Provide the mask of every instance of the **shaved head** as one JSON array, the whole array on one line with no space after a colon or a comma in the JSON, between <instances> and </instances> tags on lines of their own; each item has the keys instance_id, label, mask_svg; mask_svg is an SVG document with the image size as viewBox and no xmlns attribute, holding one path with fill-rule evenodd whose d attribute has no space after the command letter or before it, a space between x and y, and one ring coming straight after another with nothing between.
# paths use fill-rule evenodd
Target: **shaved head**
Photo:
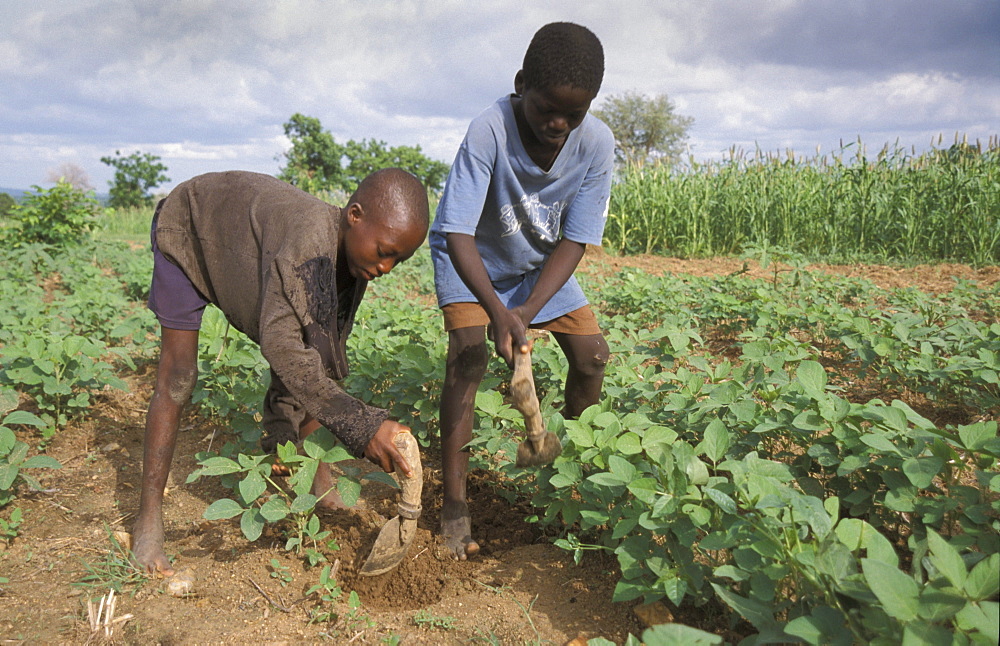
<instances>
[{"instance_id":1,"label":"shaved head","mask_svg":"<svg viewBox=\"0 0 1000 646\"><path fill-rule=\"evenodd\" d=\"M399 168L387 168L372 173L361 182L348 202L348 209L353 202L359 204L366 213L394 227L427 229L429 225L429 209L426 189L415 175Z\"/></svg>"}]
</instances>

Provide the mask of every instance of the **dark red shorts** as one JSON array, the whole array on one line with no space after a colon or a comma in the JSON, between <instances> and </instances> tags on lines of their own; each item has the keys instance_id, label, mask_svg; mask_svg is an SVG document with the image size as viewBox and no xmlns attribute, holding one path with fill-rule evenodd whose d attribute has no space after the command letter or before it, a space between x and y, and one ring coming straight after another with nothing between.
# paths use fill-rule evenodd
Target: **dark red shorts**
<instances>
[{"instance_id":1,"label":"dark red shorts","mask_svg":"<svg viewBox=\"0 0 1000 646\"><path fill-rule=\"evenodd\" d=\"M166 328L181 330L199 330L204 310L209 303L197 290L182 270L163 256L158 247L156 240L156 226L159 209L158 205L151 227L151 243L154 256L154 264L148 302L149 309L155 314L161 325Z\"/></svg>"}]
</instances>

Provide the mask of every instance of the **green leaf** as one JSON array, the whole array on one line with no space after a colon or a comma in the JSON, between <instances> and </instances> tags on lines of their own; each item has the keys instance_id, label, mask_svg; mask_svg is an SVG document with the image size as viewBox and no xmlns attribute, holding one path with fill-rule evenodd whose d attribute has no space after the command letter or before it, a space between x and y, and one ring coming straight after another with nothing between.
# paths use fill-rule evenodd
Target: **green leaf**
<instances>
[{"instance_id":1,"label":"green leaf","mask_svg":"<svg viewBox=\"0 0 1000 646\"><path fill-rule=\"evenodd\" d=\"M257 507L244 510L240 523L242 533L247 540L251 542L256 541L262 534L265 524L265 520Z\"/></svg>"},{"instance_id":2,"label":"green leaf","mask_svg":"<svg viewBox=\"0 0 1000 646\"><path fill-rule=\"evenodd\" d=\"M349 507L355 507L361 491L361 484L357 480L344 476L340 476L337 480L337 490L345 504Z\"/></svg>"},{"instance_id":3,"label":"green leaf","mask_svg":"<svg viewBox=\"0 0 1000 646\"><path fill-rule=\"evenodd\" d=\"M943 458L933 457L911 457L903 461L902 470L912 484L920 489L924 489L930 486L934 478L939 472L944 464Z\"/></svg>"},{"instance_id":4,"label":"green leaf","mask_svg":"<svg viewBox=\"0 0 1000 646\"><path fill-rule=\"evenodd\" d=\"M389 474L380 470L371 472L361 477L361 479L382 483L395 489L400 489L400 486L396 480Z\"/></svg>"},{"instance_id":5,"label":"green leaf","mask_svg":"<svg viewBox=\"0 0 1000 646\"><path fill-rule=\"evenodd\" d=\"M224 475L234 473L241 471L240 465L231 459L219 456L215 456L207 459L200 462L200 468L199 470L202 475L215 476Z\"/></svg>"},{"instance_id":6,"label":"green leaf","mask_svg":"<svg viewBox=\"0 0 1000 646\"><path fill-rule=\"evenodd\" d=\"M923 622L914 622L904 626L902 646L940 646L943 644L951 644L955 643L953 640L954 635L948 630L941 626L937 626Z\"/></svg>"},{"instance_id":7,"label":"green leaf","mask_svg":"<svg viewBox=\"0 0 1000 646\"><path fill-rule=\"evenodd\" d=\"M983 601L978 604L968 603L956 616L957 625L962 629L968 631L977 631L987 639L990 644L1000 643L1000 603L989 601Z\"/></svg>"},{"instance_id":8,"label":"green leaf","mask_svg":"<svg viewBox=\"0 0 1000 646\"><path fill-rule=\"evenodd\" d=\"M825 538L832 528L833 522L820 499L812 496L796 495L791 499L791 505L797 519L806 522L818 538Z\"/></svg>"},{"instance_id":9,"label":"green leaf","mask_svg":"<svg viewBox=\"0 0 1000 646\"><path fill-rule=\"evenodd\" d=\"M915 581L897 568L877 560L865 557L861 562L866 581L873 592L879 600L887 614L894 618L904 622L912 621L917 617L919 606L919 587Z\"/></svg>"},{"instance_id":10,"label":"green leaf","mask_svg":"<svg viewBox=\"0 0 1000 646\"><path fill-rule=\"evenodd\" d=\"M860 437L861 441L867 445L883 453L898 455L899 452L896 446L887 438L883 435L879 434L869 433Z\"/></svg>"},{"instance_id":11,"label":"green leaf","mask_svg":"<svg viewBox=\"0 0 1000 646\"><path fill-rule=\"evenodd\" d=\"M260 507L260 514L267 522L274 523L283 519L289 515L289 507L284 500L277 496L273 496Z\"/></svg>"},{"instance_id":12,"label":"green leaf","mask_svg":"<svg viewBox=\"0 0 1000 646\"><path fill-rule=\"evenodd\" d=\"M997 422L992 421L988 422L979 422L974 424L959 426L958 433L964 447L969 450L977 451L983 448L988 441L997 437Z\"/></svg>"},{"instance_id":13,"label":"green leaf","mask_svg":"<svg viewBox=\"0 0 1000 646\"><path fill-rule=\"evenodd\" d=\"M847 518L841 520L836 527L835 532L839 540L853 552L863 549L867 550L867 556L894 567L898 567L898 557L891 543L874 527L865 521L858 519Z\"/></svg>"},{"instance_id":14,"label":"green leaf","mask_svg":"<svg viewBox=\"0 0 1000 646\"><path fill-rule=\"evenodd\" d=\"M702 491L726 513L731 514L737 514L737 507L735 501L727 494L717 489L710 487L706 487Z\"/></svg>"},{"instance_id":15,"label":"green leaf","mask_svg":"<svg viewBox=\"0 0 1000 646\"><path fill-rule=\"evenodd\" d=\"M587 481L593 482L595 484L604 487L618 487L626 485L619 476L608 472L599 472L588 476Z\"/></svg>"},{"instance_id":16,"label":"green leaf","mask_svg":"<svg viewBox=\"0 0 1000 646\"><path fill-rule=\"evenodd\" d=\"M4 414L15 409L19 404L19 394L15 389L6 387L0 387L0 415Z\"/></svg>"},{"instance_id":17,"label":"green leaf","mask_svg":"<svg viewBox=\"0 0 1000 646\"><path fill-rule=\"evenodd\" d=\"M619 580L615 587L612 599L615 602L621 602L634 600L642 596L649 590L645 583L634 582Z\"/></svg>"},{"instance_id":18,"label":"green leaf","mask_svg":"<svg viewBox=\"0 0 1000 646\"><path fill-rule=\"evenodd\" d=\"M608 459L609 468L612 473L621 480L622 483L626 484L632 481L636 473L636 468L627 460L617 455L611 455Z\"/></svg>"},{"instance_id":19,"label":"green leaf","mask_svg":"<svg viewBox=\"0 0 1000 646\"><path fill-rule=\"evenodd\" d=\"M806 643L815 645L848 646L852 643L851 633L847 625L845 617L841 611L827 606L818 606L813 608L811 614L799 617L789 622L783 629L786 633L803 639Z\"/></svg>"},{"instance_id":20,"label":"green leaf","mask_svg":"<svg viewBox=\"0 0 1000 646\"><path fill-rule=\"evenodd\" d=\"M231 518L243 512L245 508L235 501L227 498L214 501L204 512L203 517L208 520L218 520Z\"/></svg>"},{"instance_id":21,"label":"green leaf","mask_svg":"<svg viewBox=\"0 0 1000 646\"><path fill-rule=\"evenodd\" d=\"M647 477L633 479L627 486L627 489L638 499L647 505L653 506L659 491L658 482L655 478Z\"/></svg>"},{"instance_id":22,"label":"green leaf","mask_svg":"<svg viewBox=\"0 0 1000 646\"><path fill-rule=\"evenodd\" d=\"M60 462L51 456L45 455L37 455L26 459L20 466L23 468L41 468L60 469L62 466Z\"/></svg>"},{"instance_id":23,"label":"green leaf","mask_svg":"<svg viewBox=\"0 0 1000 646\"><path fill-rule=\"evenodd\" d=\"M950 544L932 529L928 528L928 545L930 549L930 559L935 568L955 587L961 589L965 584L967 573L965 564L957 549Z\"/></svg>"},{"instance_id":24,"label":"green leaf","mask_svg":"<svg viewBox=\"0 0 1000 646\"><path fill-rule=\"evenodd\" d=\"M14 481L18 476L19 470L17 466L3 463L0 463L0 492L10 490Z\"/></svg>"},{"instance_id":25,"label":"green leaf","mask_svg":"<svg viewBox=\"0 0 1000 646\"><path fill-rule=\"evenodd\" d=\"M3 421L3 425L28 425L40 428L46 426L46 423L36 415L30 412L21 410L17 410L9 414Z\"/></svg>"},{"instance_id":26,"label":"green leaf","mask_svg":"<svg viewBox=\"0 0 1000 646\"><path fill-rule=\"evenodd\" d=\"M289 508L290 513L295 514L301 514L311 512L315 507L318 502L318 498L311 493L304 493L296 496Z\"/></svg>"},{"instance_id":27,"label":"green leaf","mask_svg":"<svg viewBox=\"0 0 1000 646\"><path fill-rule=\"evenodd\" d=\"M822 365L816 361L808 360L801 361L796 371L796 380L802 387L804 392L814 399L820 399L824 395L827 382L827 375Z\"/></svg>"},{"instance_id":28,"label":"green leaf","mask_svg":"<svg viewBox=\"0 0 1000 646\"><path fill-rule=\"evenodd\" d=\"M753 599L741 596L712 582L712 586L720 598L761 632L775 629L777 625L774 615L774 608L769 605Z\"/></svg>"},{"instance_id":29,"label":"green leaf","mask_svg":"<svg viewBox=\"0 0 1000 646\"><path fill-rule=\"evenodd\" d=\"M696 457L692 456L685 466L685 472L692 485L703 485L707 483L709 478L709 472L706 464Z\"/></svg>"},{"instance_id":30,"label":"green leaf","mask_svg":"<svg viewBox=\"0 0 1000 646\"><path fill-rule=\"evenodd\" d=\"M256 471L250 471L244 479L239 482L238 489L245 504L249 505L259 498L267 489L267 484L263 477Z\"/></svg>"},{"instance_id":31,"label":"green leaf","mask_svg":"<svg viewBox=\"0 0 1000 646\"><path fill-rule=\"evenodd\" d=\"M641 439L636 433L631 432L627 432L619 437L616 442L617 451L624 455L635 455L642 452Z\"/></svg>"},{"instance_id":32,"label":"green leaf","mask_svg":"<svg viewBox=\"0 0 1000 646\"><path fill-rule=\"evenodd\" d=\"M707 427L705 431L705 437L699 448L714 463L718 463L725 455L731 443L730 434L725 425L720 419L714 419Z\"/></svg>"},{"instance_id":33,"label":"green leaf","mask_svg":"<svg viewBox=\"0 0 1000 646\"><path fill-rule=\"evenodd\" d=\"M567 420L564 428L567 436L576 446L586 448L594 446L594 434L592 428L579 420Z\"/></svg>"},{"instance_id":34,"label":"green leaf","mask_svg":"<svg viewBox=\"0 0 1000 646\"><path fill-rule=\"evenodd\" d=\"M964 589L971 599L975 601L981 601L996 595L1000 588L1000 553L995 553L976 564L968 574Z\"/></svg>"},{"instance_id":35,"label":"green leaf","mask_svg":"<svg viewBox=\"0 0 1000 646\"><path fill-rule=\"evenodd\" d=\"M321 426L303 440L302 445L304 453L313 459L321 459L325 454L336 446L338 441L330 431L325 427Z\"/></svg>"},{"instance_id":36,"label":"green leaf","mask_svg":"<svg viewBox=\"0 0 1000 646\"><path fill-rule=\"evenodd\" d=\"M682 624L662 624L652 626L642 633L642 642L647 646L721 646L724 642L722 637Z\"/></svg>"},{"instance_id":37,"label":"green leaf","mask_svg":"<svg viewBox=\"0 0 1000 646\"><path fill-rule=\"evenodd\" d=\"M311 491L312 485L320 464L316 459L311 458L303 462L301 467L292 474L288 483L292 488L296 495L301 496Z\"/></svg>"}]
</instances>

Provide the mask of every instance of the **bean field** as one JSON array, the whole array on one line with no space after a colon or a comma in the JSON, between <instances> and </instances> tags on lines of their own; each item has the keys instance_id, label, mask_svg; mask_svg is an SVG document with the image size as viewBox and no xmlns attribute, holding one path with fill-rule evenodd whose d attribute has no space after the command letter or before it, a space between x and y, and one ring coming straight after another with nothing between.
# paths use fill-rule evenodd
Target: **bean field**
<instances>
[{"instance_id":1,"label":"bean field","mask_svg":"<svg viewBox=\"0 0 1000 646\"><path fill-rule=\"evenodd\" d=\"M0 636L16 641L185 642L267 640L402 643L750 644L998 643L1000 575L1000 297L997 147L914 159L890 150L864 163L803 164L787 159L742 159L683 175L654 168L627 172L613 194L605 250L589 250L579 274L612 348L602 402L574 421L560 417L564 363L557 344L543 333L534 342L535 379L544 417L565 448L552 465L524 470L513 463L524 422L508 401L509 371L496 359L476 398L472 528L483 537L485 564L433 562L438 408L447 342L433 297L432 269L426 246L389 276L371 285L349 345L352 369L344 388L414 428L429 476L421 525L423 550L379 587L358 578L350 557L364 521L385 510L372 490L392 499L392 479L352 461L327 432L317 432L303 446L278 449L293 474L283 482L270 476L274 457L259 453L259 406L269 373L256 347L210 310L201 335L200 376L187 424L189 454L177 457L171 489L188 501L185 516L168 516L168 543L182 544L177 563L194 562L205 570L256 567L254 585L223 577L195 599L174 599L128 565L127 532L136 509L142 420L158 352L156 322L143 305L152 261L140 234L98 232L70 245L24 244L0 249ZM334 522L316 509L305 476L321 462L337 463L343 499L368 504ZM856 262L931 259L964 263L920 268L942 277L937 284L879 284ZM527 594L525 573L544 568L566 578ZM114 590L119 623L95 621L95 609ZM855 261L832 270L815 262L820 250ZM109 502L82 514L85 499L107 494ZM675 257L703 258L697 273ZM201 607L219 614L211 621L195 620Z\"/></svg>"}]
</instances>

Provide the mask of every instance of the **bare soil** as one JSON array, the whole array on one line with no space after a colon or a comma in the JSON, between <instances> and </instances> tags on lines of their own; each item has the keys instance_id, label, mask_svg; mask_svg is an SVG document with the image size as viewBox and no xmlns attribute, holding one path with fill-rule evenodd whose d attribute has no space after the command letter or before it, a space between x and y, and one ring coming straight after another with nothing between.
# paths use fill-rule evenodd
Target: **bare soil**
<instances>
[{"instance_id":1,"label":"bare soil","mask_svg":"<svg viewBox=\"0 0 1000 646\"><path fill-rule=\"evenodd\" d=\"M393 489L371 483L362 493L362 509L323 514L322 519L341 549L326 553L344 593L337 609L341 621L310 625L308 612L317 606L316 596L305 598L307 589L318 581L319 571L283 549L284 538L269 532L253 544L244 540L236 521L204 521L201 515L210 503L230 494L212 478L185 485L186 476L195 469L194 453L207 449L215 429L194 415L183 423L165 505L167 548L178 570L188 569L194 576L194 594L179 599L166 593L167 580L152 579L118 597L114 618L121 618L109 638L103 631L92 632L87 616L87 599L97 599L107 590L76 587L87 569L108 560L109 530L130 531L138 503L143 422L156 366L146 364L130 379L131 393L108 392L89 418L60 432L47 451L65 465L57 472L39 473L45 492L22 492L13 506L22 508L25 519L16 538L0 556L0 606L0 643L134 643L139 644L264 643L386 643L393 634L404 644L534 643L579 644L598 636L620 643L645 629L633 603L611 603L618 568L613 556L587 552L579 566L526 519L532 509L509 503L494 491L487 474L474 473L469 486L474 530L483 552L465 563L448 559L435 535L440 507L440 470L436 452L424 450L424 512L419 520L417 537L406 559L396 570L378 577L359 577L358 570L385 519L395 513ZM1000 267L975 269L957 264L904 268L877 266L815 266L811 269L867 278L883 287L913 286L932 293L948 291L957 277L988 286L1000 281ZM586 256L580 271L606 273L631 265L651 273L728 274L742 270L743 262L735 259L682 260L652 256L612 257L595 250ZM670 608L674 619L724 635L730 630L711 608ZM345 621L347 594L353 590L361 597L361 613L373 624ZM285 567L291 581L284 585L271 566L272 558ZM868 384L865 399L880 395L877 385ZM771 270L751 269L751 275L771 276Z\"/></svg>"}]
</instances>

